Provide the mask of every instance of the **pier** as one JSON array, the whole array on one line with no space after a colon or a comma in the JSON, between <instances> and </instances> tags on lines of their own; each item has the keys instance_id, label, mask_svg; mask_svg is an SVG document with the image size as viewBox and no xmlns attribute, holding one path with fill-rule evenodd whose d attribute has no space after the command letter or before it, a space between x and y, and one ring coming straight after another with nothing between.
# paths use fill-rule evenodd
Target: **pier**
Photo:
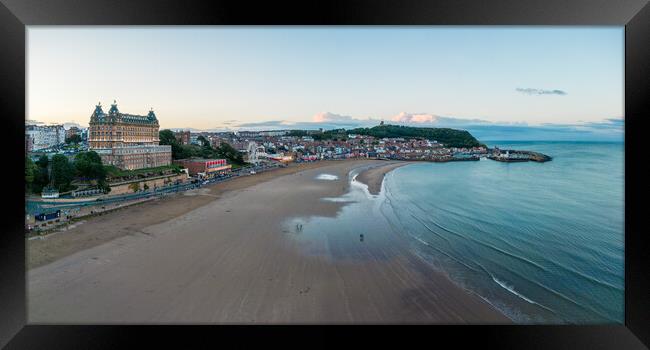
<instances>
[{"instance_id":1,"label":"pier","mask_svg":"<svg viewBox=\"0 0 650 350\"><path fill-rule=\"evenodd\" d=\"M540 162L544 162L551 161L553 157L537 152L521 150L503 150L496 148L494 149L488 149L487 158L493 160L503 162L525 162L529 161Z\"/></svg>"}]
</instances>

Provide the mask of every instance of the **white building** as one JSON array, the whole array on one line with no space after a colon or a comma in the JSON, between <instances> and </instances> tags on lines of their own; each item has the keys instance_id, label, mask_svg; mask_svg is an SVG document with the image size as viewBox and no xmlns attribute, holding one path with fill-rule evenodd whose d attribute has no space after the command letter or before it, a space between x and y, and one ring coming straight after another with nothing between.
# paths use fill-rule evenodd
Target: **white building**
<instances>
[{"instance_id":1,"label":"white building","mask_svg":"<svg viewBox=\"0 0 650 350\"><path fill-rule=\"evenodd\" d=\"M256 131L237 131L236 133L237 137L242 138L253 138L261 136L260 132Z\"/></svg>"},{"instance_id":2,"label":"white building","mask_svg":"<svg viewBox=\"0 0 650 350\"><path fill-rule=\"evenodd\" d=\"M27 151L39 150L48 148L62 144L65 142L65 130L63 125L26 125L26 135L30 138L31 142L30 141L31 148Z\"/></svg>"},{"instance_id":3,"label":"white building","mask_svg":"<svg viewBox=\"0 0 650 350\"><path fill-rule=\"evenodd\" d=\"M258 134L262 136L275 137L287 135L290 132L287 130L274 130L270 131L262 131Z\"/></svg>"}]
</instances>

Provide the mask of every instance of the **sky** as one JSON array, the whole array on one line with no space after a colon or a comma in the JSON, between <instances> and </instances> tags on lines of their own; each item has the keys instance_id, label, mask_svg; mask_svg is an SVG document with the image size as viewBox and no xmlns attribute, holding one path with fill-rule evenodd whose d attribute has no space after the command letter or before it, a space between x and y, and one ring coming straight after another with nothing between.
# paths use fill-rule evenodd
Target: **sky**
<instances>
[{"instance_id":1,"label":"sky","mask_svg":"<svg viewBox=\"0 0 650 350\"><path fill-rule=\"evenodd\" d=\"M144 115L153 107L163 128L188 128L202 130L317 128L370 126L382 121L397 124L464 128L489 138L558 139L622 139L624 111L624 27L481 27L418 26L338 27L230 27L208 26L170 27L67 27L29 26L27 32L27 119L48 123L74 123L86 126L98 101L107 109L115 99L121 112Z\"/></svg>"}]
</instances>

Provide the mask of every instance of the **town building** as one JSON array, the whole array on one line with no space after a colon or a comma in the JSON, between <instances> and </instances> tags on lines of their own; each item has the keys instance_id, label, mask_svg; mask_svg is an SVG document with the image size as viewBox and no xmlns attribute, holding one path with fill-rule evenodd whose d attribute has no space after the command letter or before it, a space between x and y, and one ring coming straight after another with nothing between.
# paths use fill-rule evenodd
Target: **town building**
<instances>
[{"instance_id":1,"label":"town building","mask_svg":"<svg viewBox=\"0 0 650 350\"><path fill-rule=\"evenodd\" d=\"M65 138L67 139L75 135L81 135L82 130L79 128L75 126L73 126L66 130L65 131Z\"/></svg>"},{"instance_id":2,"label":"town building","mask_svg":"<svg viewBox=\"0 0 650 350\"><path fill-rule=\"evenodd\" d=\"M88 128L82 128L80 133L81 137L83 143L87 143L88 141Z\"/></svg>"},{"instance_id":3,"label":"town building","mask_svg":"<svg viewBox=\"0 0 650 350\"><path fill-rule=\"evenodd\" d=\"M167 145L135 145L137 146L118 147L107 149L94 149L100 156L104 164L113 165L121 169L130 170L149 168L171 165L171 146Z\"/></svg>"},{"instance_id":4,"label":"town building","mask_svg":"<svg viewBox=\"0 0 650 350\"><path fill-rule=\"evenodd\" d=\"M25 153L26 153L30 152L33 148L33 143L32 145L33 140L32 140L31 136L26 133L25 136Z\"/></svg>"},{"instance_id":5,"label":"town building","mask_svg":"<svg viewBox=\"0 0 650 350\"><path fill-rule=\"evenodd\" d=\"M152 109L146 116L120 113L115 102L107 114L103 112L101 104L97 105L91 117L89 125L89 146L93 149L98 149L124 147L135 145L158 145L159 141L159 123Z\"/></svg>"},{"instance_id":6,"label":"town building","mask_svg":"<svg viewBox=\"0 0 650 350\"><path fill-rule=\"evenodd\" d=\"M103 112L101 103L97 105L90 119L88 131L88 138L89 148L99 154L105 164L113 165L121 169L131 170L169 165L171 161L171 145L159 145L159 123L154 112L150 110L147 116L122 113L118 110L116 102L114 102L107 114Z\"/></svg>"},{"instance_id":7,"label":"town building","mask_svg":"<svg viewBox=\"0 0 650 350\"><path fill-rule=\"evenodd\" d=\"M174 135L179 144L186 145L190 144L190 142L191 134L189 130L185 130L187 131L178 131L174 133Z\"/></svg>"},{"instance_id":8,"label":"town building","mask_svg":"<svg viewBox=\"0 0 650 350\"><path fill-rule=\"evenodd\" d=\"M26 125L26 145L29 147L27 152L50 148L65 143L65 131L63 125L45 125L33 124L31 125Z\"/></svg>"},{"instance_id":9,"label":"town building","mask_svg":"<svg viewBox=\"0 0 650 350\"><path fill-rule=\"evenodd\" d=\"M225 140L220 137L216 136L210 136L209 139L210 144L213 148L217 148L220 146L222 142L225 142Z\"/></svg>"},{"instance_id":10,"label":"town building","mask_svg":"<svg viewBox=\"0 0 650 350\"><path fill-rule=\"evenodd\" d=\"M261 133L258 131L247 131L241 130L243 131L238 131L236 132L236 136L240 138L255 138L261 136Z\"/></svg>"},{"instance_id":11,"label":"town building","mask_svg":"<svg viewBox=\"0 0 650 350\"><path fill-rule=\"evenodd\" d=\"M269 131L262 131L258 133L259 136L274 137L283 136L288 135L290 131L288 130L271 130Z\"/></svg>"},{"instance_id":12,"label":"town building","mask_svg":"<svg viewBox=\"0 0 650 350\"><path fill-rule=\"evenodd\" d=\"M199 175L205 177L210 177L219 174L230 172L232 166L226 162L226 159L206 159L193 158L189 159L174 160L174 163L188 169L189 174L193 176Z\"/></svg>"}]
</instances>

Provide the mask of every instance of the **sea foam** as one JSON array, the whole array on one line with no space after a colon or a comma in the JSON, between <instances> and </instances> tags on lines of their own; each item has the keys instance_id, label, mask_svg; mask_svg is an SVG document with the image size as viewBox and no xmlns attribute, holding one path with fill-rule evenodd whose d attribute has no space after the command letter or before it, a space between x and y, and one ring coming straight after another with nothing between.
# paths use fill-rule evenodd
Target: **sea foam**
<instances>
[{"instance_id":1,"label":"sea foam","mask_svg":"<svg viewBox=\"0 0 650 350\"><path fill-rule=\"evenodd\" d=\"M330 180L328 181L338 180L339 178L338 176L329 174L320 174L315 178L318 180Z\"/></svg>"}]
</instances>

